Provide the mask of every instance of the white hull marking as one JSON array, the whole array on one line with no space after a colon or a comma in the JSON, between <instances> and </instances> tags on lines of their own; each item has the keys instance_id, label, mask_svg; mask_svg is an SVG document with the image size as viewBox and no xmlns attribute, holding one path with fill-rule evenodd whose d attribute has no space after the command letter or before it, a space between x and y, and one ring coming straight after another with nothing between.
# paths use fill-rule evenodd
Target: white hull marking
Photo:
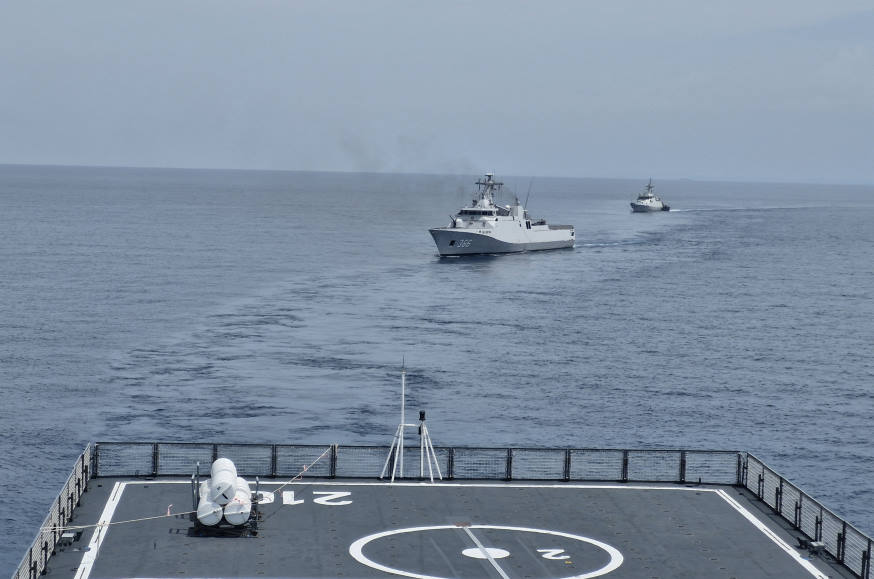
<instances>
[{"instance_id":1,"label":"white hull marking","mask_svg":"<svg viewBox=\"0 0 874 579\"><path fill-rule=\"evenodd\" d=\"M284 505L289 505L291 506L305 503L304 499L295 500L294 491L282 491L282 500Z\"/></svg>"},{"instance_id":2,"label":"white hull marking","mask_svg":"<svg viewBox=\"0 0 874 579\"><path fill-rule=\"evenodd\" d=\"M353 500L339 501L335 500L340 498L350 496L351 492L314 491L312 495L326 495L313 499L314 503L330 506L341 506L351 504Z\"/></svg>"}]
</instances>

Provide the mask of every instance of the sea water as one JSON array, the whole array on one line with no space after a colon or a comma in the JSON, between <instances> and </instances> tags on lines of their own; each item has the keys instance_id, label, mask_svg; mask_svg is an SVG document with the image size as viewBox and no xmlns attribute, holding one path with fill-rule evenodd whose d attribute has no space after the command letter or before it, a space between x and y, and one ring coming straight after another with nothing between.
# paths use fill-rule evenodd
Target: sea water
<instances>
[{"instance_id":1,"label":"sea water","mask_svg":"<svg viewBox=\"0 0 874 579\"><path fill-rule=\"evenodd\" d=\"M90 441L172 441L389 444L398 421L400 366L406 360L409 410L426 409L434 445L727 449L748 450L869 534L874 532L874 455L871 426L874 390L874 187L655 181L656 191L674 208L668 213L631 214L629 205L646 181L509 177L501 204L527 198L531 215L576 226L576 249L497 256L440 258L426 229L449 223L449 215L470 200L476 176L401 175L0 166L0 457L0 511L7 538L0 547L0 568L13 572L82 448Z\"/></svg>"}]
</instances>

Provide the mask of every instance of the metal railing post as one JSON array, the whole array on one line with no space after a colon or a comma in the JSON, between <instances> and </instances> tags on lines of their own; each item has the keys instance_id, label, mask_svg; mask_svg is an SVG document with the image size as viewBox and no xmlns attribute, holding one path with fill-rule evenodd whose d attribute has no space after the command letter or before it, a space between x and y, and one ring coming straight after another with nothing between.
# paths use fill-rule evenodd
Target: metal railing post
<instances>
[{"instance_id":1,"label":"metal railing post","mask_svg":"<svg viewBox=\"0 0 874 579\"><path fill-rule=\"evenodd\" d=\"M623 450L622 461L621 482L628 482L629 451L627 450Z\"/></svg>"},{"instance_id":2,"label":"metal railing post","mask_svg":"<svg viewBox=\"0 0 874 579\"><path fill-rule=\"evenodd\" d=\"M687 460L686 451L684 450L680 452L679 473L679 483L686 483L686 466Z\"/></svg>"},{"instance_id":3,"label":"metal railing post","mask_svg":"<svg viewBox=\"0 0 874 579\"><path fill-rule=\"evenodd\" d=\"M448 469L447 478L450 480L454 480L454 462L455 448L450 446L449 450L448 463Z\"/></svg>"},{"instance_id":4,"label":"metal railing post","mask_svg":"<svg viewBox=\"0 0 874 579\"><path fill-rule=\"evenodd\" d=\"M158 447L159 447L158 443L153 443L152 456L152 476L157 476L158 474L159 457L158 456Z\"/></svg>"},{"instance_id":5,"label":"metal railing post","mask_svg":"<svg viewBox=\"0 0 874 579\"><path fill-rule=\"evenodd\" d=\"M566 482L570 480L571 466L571 449L565 449L564 458L564 463L563 480Z\"/></svg>"},{"instance_id":6,"label":"metal railing post","mask_svg":"<svg viewBox=\"0 0 874 579\"><path fill-rule=\"evenodd\" d=\"M63 518L65 517L65 513L59 511L58 518L54 523L52 531L52 535L53 545L57 546L58 536L58 528L64 524ZM54 555L56 551L53 546L52 553Z\"/></svg>"},{"instance_id":7,"label":"metal railing post","mask_svg":"<svg viewBox=\"0 0 874 579\"><path fill-rule=\"evenodd\" d=\"M512 479L512 473L513 451L512 447L507 449L506 464L506 479L504 480L511 481Z\"/></svg>"},{"instance_id":8,"label":"metal railing post","mask_svg":"<svg viewBox=\"0 0 874 579\"><path fill-rule=\"evenodd\" d=\"M87 447L85 452L80 455L80 467L83 483L82 493L87 492L88 488L87 468L85 459L85 455L87 451ZM77 498L77 506L80 506L80 502ZM81 498L81 492L80 495Z\"/></svg>"},{"instance_id":9,"label":"metal railing post","mask_svg":"<svg viewBox=\"0 0 874 579\"><path fill-rule=\"evenodd\" d=\"M783 491L784 479L780 476L779 485L775 489L775 508L778 514L782 515L782 503Z\"/></svg>"},{"instance_id":10,"label":"metal railing post","mask_svg":"<svg viewBox=\"0 0 874 579\"><path fill-rule=\"evenodd\" d=\"M330 471L330 478L336 478L337 474L338 447L336 443L331 446Z\"/></svg>"},{"instance_id":11,"label":"metal railing post","mask_svg":"<svg viewBox=\"0 0 874 579\"><path fill-rule=\"evenodd\" d=\"M749 456L745 457L740 453L738 453L737 458L737 469L736 478L738 486L746 486L747 462Z\"/></svg>"},{"instance_id":12,"label":"metal railing post","mask_svg":"<svg viewBox=\"0 0 874 579\"><path fill-rule=\"evenodd\" d=\"M196 511L198 506L199 478L199 461L197 461L195 467L195 472L192 473L190 480L190 486L192 505L192 511ZM193 521L195 517L190 517Z\"/></svg>"},{"instance_id":13,"label":"metal railing post","mask_svg":"<svg viewBox=\"0 0 874 579\"><path fill-rule=\"evenodd\" d=\"M864 554L862 579L870 579L871 558L872 554L872 541L869 537L867 544L867 550Z\"/></svg>"},{"instance_id":14,"label":"metal railing post","mask_svg":"<svg viewBox=\"0 0 874 579\"><path fill-rule=\"evenodd\" d=\"M760 477L760 491L759 498L764 500L765 486L764 482L765 478L766 467L764 463L762 463L762 471Z\"/></svg>"},{"instance_id":15,"label":"metal railing post","mask_svg":"<svg viewBox=\"0 0 874 579\"><path fill-rule=\"evenodd\" d=\"M59 529L66 521L64 520L65 514L59 509L58 513L57 520L53 522L52 527L52 535L53 545L52 554L54 555L56 552L54 546L57 546Z\"/></svg>"},{"instance_id":16,"label":"metal railing post","mask_svg":"<svg viewBox=\"0 0 874 579\"><path fill-rule=\"evenodd\" d=\"M838 533L837 542L837 558L840 563L843 564L845 559L846 539L847 524L846 521L842 521L842 530Z\"/></svg>"},{"instance_id":17,"label":"metal railing post","mask_svg":"<svg viewBox=\"0 0 874 579\"><path fill-rule=\"evenodd\" d=\"M271 478L277 478L278 468L277 445L273 444L271 447Z\"/></svg>"}]
</instances>

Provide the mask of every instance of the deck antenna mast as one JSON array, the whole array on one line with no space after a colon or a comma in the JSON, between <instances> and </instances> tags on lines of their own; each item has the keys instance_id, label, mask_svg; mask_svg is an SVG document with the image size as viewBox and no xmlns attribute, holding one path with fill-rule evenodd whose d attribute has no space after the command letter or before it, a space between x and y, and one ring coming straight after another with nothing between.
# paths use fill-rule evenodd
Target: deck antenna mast
<instances>
[{"instance_id":1,"label":"deck antenna mast","mask_svg":"<svg viewBox=\"0 0 874 579\"><path fill-rule=\"evenodd\" d=\"M479 179L475 183L478 187L478 199L474 198L473 202L474 206L482 206L489 207L495 204L496 195L501 193L504 182L499 182L494 180L494 173L486 173L483 178Z\"/></svg>"},{"instance_id":2,"label":"deck antenna mast","mask_svg":"<svg viewBox=\"0 0 874 579\"><path fill-rule=\"evenodd\" d=\"M406 423L405 418L405 392L406 372L404 359L401 372L401 420L395 433L379 479L384 478L388 469L389 462L392 461L391 482L394 482L400 465L399 478L404 478L404 441L406 428L417 428L419 436L420 464L419 474L420 478L424 478L424 469L427 462L430 481L434 483L434 469L442 481L442 475L430 435L425 424L425 411L420 410L418 424ZM394 455L395 460L391 461Z\"/></svg>"}]
</instances>

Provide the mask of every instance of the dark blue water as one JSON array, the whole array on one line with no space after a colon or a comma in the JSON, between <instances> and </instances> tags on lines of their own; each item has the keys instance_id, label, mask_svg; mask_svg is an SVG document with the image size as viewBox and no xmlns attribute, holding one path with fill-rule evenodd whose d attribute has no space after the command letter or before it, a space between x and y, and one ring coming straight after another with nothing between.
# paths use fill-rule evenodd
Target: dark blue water
<instances>
[{"instance_id":1,"label":"dark blue water","mask_svg":"<svg viewBox=\"0 0 874 579\"><path fill-rule=\"evenodd\" d=\"M656 181L657 190L676 210L669 213L632 215L627 204L645 183L639 180L535 179L529 204L532 214L577 226L577 249L496 257L439 259L427 232L467 200L474 177L23 167L0 167L0 445L0 511L7 538L0 548L0 569L14 570L83 446L93 440L188 440L299 443L388 443L396 425L400 361L407 359L410 407L427 409L434 444L747 449L870 534L874 529L874 455L871 436L874 395L874 187ZM529 179L507 178L508 186L527 193Z\"/></svg>"}]
</instances>

